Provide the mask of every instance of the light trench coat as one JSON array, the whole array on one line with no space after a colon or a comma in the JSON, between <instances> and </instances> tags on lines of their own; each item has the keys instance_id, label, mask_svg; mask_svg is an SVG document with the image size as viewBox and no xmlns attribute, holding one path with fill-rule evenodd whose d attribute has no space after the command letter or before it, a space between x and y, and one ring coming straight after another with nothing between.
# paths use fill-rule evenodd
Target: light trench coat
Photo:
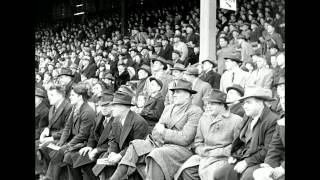
<instances>
[{"instance_id":1,"label":"light trench coat","mask_svg":"<svg viewBox=\"0 0 320 180\"><path fill-rule=\"evenodd\" d=\"M214 175L217 170L222 167L227 163L227 159L230 155L231 147L232 142L238 134L239 125L242 120L241 117L228 111L223 113L216 116L216 118L204 112L201 118L200 118L198 126L194 144L196 149L197 154L190 157L180 168L173 179L177 180L183 170L195 166L199 166L199 175L202 180L210 180L214 179Z\"/></svg>"}]
</instances>

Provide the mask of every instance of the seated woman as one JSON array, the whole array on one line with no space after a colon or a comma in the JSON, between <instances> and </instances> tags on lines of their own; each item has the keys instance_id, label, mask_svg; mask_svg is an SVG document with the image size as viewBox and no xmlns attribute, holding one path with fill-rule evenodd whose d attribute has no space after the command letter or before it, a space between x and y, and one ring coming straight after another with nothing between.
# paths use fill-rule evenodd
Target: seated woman
<instances>
[{"instance_id":1,"label":"seated woman","mask_svg":"<svg viewBox=\"0 0 320 180\"><path fill-rule=\"evenodd\" d=\"M175 179L184 180L210 180L214 179L215 175L215 171L227 163L227 159L230 154L231 150L231 144L236 136L238 128L242 118L236 114L230 113L226 101L226 94L218 90L212 90L208 96L203 98L205 105L205 111L199 121L197 132L194 143L195 147L195 155L191 156L181 167L175 175Z\"/></svg>"},{"instance_id":2,"label":"seated woman","mask_svg":"<svg viewBox=\"0 0 320 180\"><path fill-rule=\"evenodd\" d=\"M161 81L161 80L151 77L150 80L150 88L151 94L147 97L146 98L143 108L140 114L145 120L147 120L149 126L148 127L148 133L151 134L152 130L155 125L159 120L162 113L164 109L164 101L165 97L160 93L161 90L163 85Z\"/></svg>"}]
</instances>

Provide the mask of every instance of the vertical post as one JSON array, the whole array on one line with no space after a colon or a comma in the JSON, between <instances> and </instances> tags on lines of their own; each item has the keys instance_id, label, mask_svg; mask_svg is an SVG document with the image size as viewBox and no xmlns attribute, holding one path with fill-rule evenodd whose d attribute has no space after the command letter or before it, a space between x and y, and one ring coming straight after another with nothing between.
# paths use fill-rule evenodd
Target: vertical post
<instances>
[{"instance_id":1,"label":"vertical post","mask_svg":"<svg viewBox=\"0 0 320 180\"><path fill-rule=\"evenodd\" d=\"M217 32L216 25L216 8L217 3L215 2L218 0L200 0L200 48L199 61L201 62L205 59L209 59L216 60L216 30Z\"/></svg>"},{"instance_id":2,"label":"vertical post","mask_svg":"<svg viewBox=\"0 0 320 180\"><path fill-rule=\"evenodd\" d=\"M126 0L122 0L120 1L121 15L121 32L124 36L127 32L127 28L126 15Z\"/></svg>"}]
</instances>

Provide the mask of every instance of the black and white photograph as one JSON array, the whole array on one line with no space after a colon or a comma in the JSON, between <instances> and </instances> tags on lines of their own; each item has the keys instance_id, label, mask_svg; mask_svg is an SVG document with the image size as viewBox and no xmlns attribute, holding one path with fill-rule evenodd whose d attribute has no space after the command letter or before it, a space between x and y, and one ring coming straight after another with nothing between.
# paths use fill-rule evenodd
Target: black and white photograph
<instances>
[{"instance_id":1,"label":"black and white photograph","mask_svg":"<svg viewBox=\"0 0 320 180\"><path fill-rule=\"evenodd\" d=\"M34 48L35 62L35 138L34 142L35 180L285 180L285 5L285 0L35 0Z\"/></svg>"}]
</instances>

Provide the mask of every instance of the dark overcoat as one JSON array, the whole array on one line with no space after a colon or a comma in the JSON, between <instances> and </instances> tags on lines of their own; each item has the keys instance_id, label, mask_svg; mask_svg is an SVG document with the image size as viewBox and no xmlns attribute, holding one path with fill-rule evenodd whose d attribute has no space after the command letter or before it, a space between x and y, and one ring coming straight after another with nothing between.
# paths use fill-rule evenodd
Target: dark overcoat
<instances>
[{"instance_id":1,"label":"dark overcoat","mask_svg":"<svg viewBox=\"0 0 320 180\"><path fill-rule=\"evenodd\" d=\"M211 70L207 72L204 72L199 78L204 81L209 83L213 89L219 89L220 87L220 83L221 75L217 73L212 70Z\"/></svg>"},{"instance_id":2,"label":"dark overcoat","mask_svg":"<svg viewBox=\"0 0 320 180\"><path fill-rule=\"evenodd\" d=\"M42 101L35 109L35 138L36 140L40 138L40 135L42 131L46 126L47 128L48 122L48 116L49 110L47 106L46 106L44 101Z\"/></svg>"}]
</instances>

